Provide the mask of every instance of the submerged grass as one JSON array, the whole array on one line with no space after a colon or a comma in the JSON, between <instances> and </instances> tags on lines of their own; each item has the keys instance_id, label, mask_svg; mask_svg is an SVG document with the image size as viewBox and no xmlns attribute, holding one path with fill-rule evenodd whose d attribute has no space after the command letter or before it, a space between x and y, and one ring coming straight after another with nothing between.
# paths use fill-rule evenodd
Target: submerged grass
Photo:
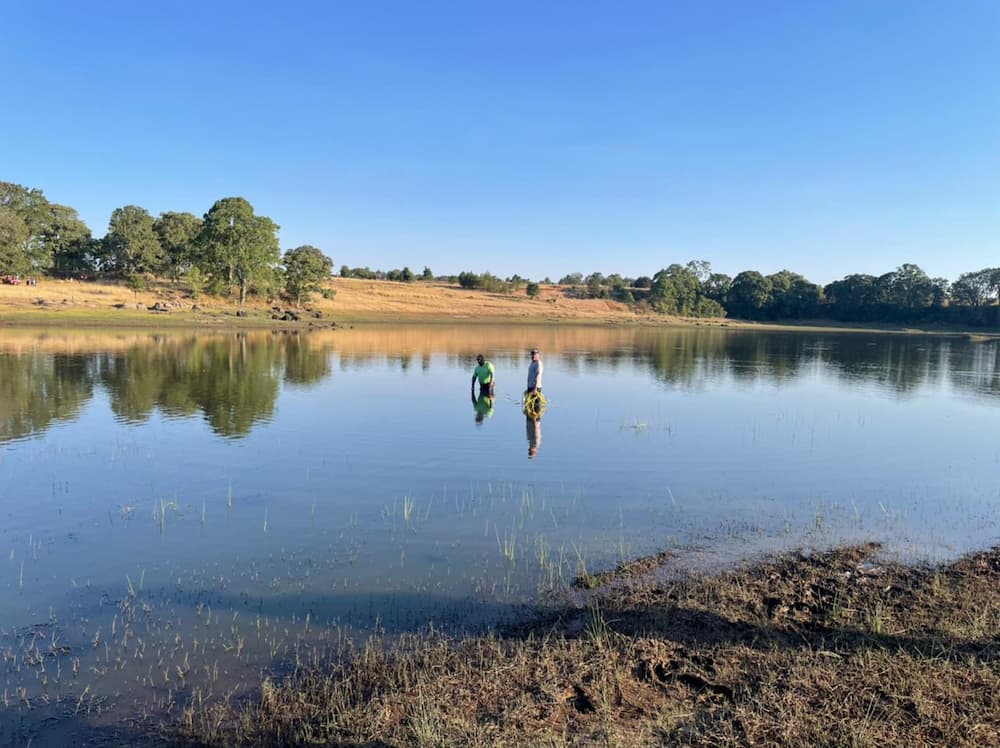
<instances>
[{"instance_id":1,"label":"submerged grass","mask_svg":"<svg viewBox=\"0 0 1000 748\"><path fill-rule=\"evenodd\" d=\"M252 700L190 703L168 735L202 745L370 744L375 745L805 745L828 746L899 745L1000 745L1000 548L968 556L948 566L931 568L879 562L877 546L865 545L809 556L792 554L723 574L680 577L663 573L664 557L619 570L579 605L515 631L455 640L435 634L408 635L390 644L376 637L347 651L326 666L300 669L284 680L265 680Z\"/></svg>"}]
</instances>

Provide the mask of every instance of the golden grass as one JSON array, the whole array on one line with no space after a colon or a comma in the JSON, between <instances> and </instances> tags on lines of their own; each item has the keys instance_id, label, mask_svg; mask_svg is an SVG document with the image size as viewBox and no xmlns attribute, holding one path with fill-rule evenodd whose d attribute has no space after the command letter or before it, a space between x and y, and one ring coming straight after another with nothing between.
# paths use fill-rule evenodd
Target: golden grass
<instances>
[{"instance_id":1,"label":"golden grass","mask_svg":"<svg viewBox=\"0 0 1000 748\"><path fill-rule=\"evenodd\" d=\"M853 325L823 321L816 323L768 323L737 321L722 318L704 319L674 317L646 312L612 300L575 298L568 287L542 284L539 296L531 300L522 289L508 294L461 289L457 286L435 281L409 283L334 278L327 285L336 295L330 300L316 294L306 307L320 315L319 319L306 314L300 323L272 321L272 305L288 308L288 303L266 301L252 297L243 309L247 316L237 316L238 306L233 299L205 296L193 300L184 286L158 280L136 295L121 282L42 279L37 286L0 286L0 326L37 326L58 327L246 329L268 327L320 327L335 323L421 323L540 324L694 326L751 329L839 330L857 332L880 332L954 335L962 331L947 329L921 330L889 325ZM979 331L967 333L974 340L994 340L998 334ZM158 302L170 306L170 312L156 312L149 309Z\"/></svg>"}]
</instances>

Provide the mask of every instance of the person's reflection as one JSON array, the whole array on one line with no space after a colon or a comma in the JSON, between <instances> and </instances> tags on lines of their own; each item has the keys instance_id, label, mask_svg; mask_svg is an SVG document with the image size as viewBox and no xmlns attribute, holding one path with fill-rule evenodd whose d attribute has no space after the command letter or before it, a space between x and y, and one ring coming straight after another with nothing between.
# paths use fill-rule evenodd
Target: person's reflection
<instances>
[{"instance_id":1,"label":"person's reflection","mask_svg":"<svg viewBox=\"0 0 1000 748\"><path fill-rule=\"evenodd\" d=\"M473 394L472 397L472 403L476 414L475 419L477 425L481 425L485 419L493 416L494 408L494 398L489 395L486 387L484 392L480 394L478 398Z\"/></svg>"},{"instance_id":2,"label":"person's reflection","mask_svg":"<svg viewBox=\"0 0 1000 748\"><path fill-rule=\"evenodd\" d=\"M541 420L526 416L526 435L528 443L528 460L533 459L537 454L538 448L541 443Z\"/></svg>"}]
</instances>

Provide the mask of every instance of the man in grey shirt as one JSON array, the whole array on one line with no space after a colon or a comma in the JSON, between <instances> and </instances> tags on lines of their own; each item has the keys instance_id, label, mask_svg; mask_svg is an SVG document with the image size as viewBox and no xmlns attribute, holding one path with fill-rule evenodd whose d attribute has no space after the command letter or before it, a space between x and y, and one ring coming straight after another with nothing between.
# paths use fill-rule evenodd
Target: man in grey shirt
<instances>
[{"instance_id":1,"label":"man in grey shirt","mask_svg":"<svg viewBox=\"0 0 1000 748\"><path fill-rule=\"evenodd\" d=\"M531 350L531 362L529 366L527 380L527 388L526 393L536 391L541 392L542 386L543 364L540 359L540 355L537 349Z\"/></svg>"}]
</instances>

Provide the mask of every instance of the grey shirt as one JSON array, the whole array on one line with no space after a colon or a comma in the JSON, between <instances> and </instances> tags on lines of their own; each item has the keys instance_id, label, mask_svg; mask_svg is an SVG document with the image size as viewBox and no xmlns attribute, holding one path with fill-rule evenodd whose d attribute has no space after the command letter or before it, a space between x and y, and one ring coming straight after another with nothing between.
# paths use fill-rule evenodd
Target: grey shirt
<instances>
[{"instance_id":1,"label":"grey shirt","mask_svg":"<svg viewBox=\"0 0 1000 748\"><path fill-rule=\"evenodd\" d=\"M529 366L527 380L527 389L542 388L542 383L543 365L540 359L538 360L533 360Z\"/></svg>"}]
</instances>

